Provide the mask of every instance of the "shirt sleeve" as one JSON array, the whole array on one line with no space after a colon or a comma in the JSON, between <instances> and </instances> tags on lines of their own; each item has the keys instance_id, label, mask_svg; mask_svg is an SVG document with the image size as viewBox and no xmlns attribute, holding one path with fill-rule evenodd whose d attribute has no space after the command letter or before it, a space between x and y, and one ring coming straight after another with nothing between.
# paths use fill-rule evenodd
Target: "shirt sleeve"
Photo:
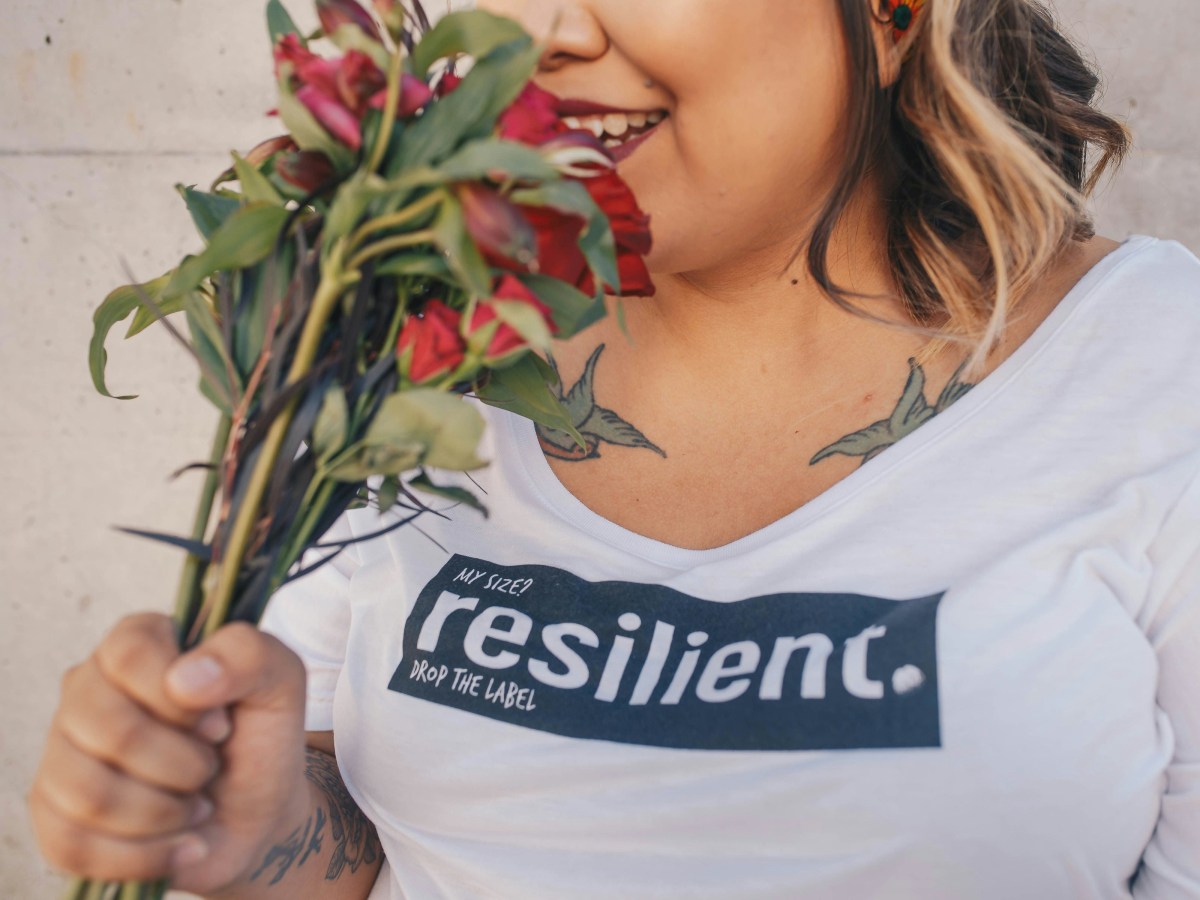
<instances>
[{"instance_id":1,"label":"shirt sleeve","mask_svg":"<svg viewBox=\"0 0 1200 900\"><path fill-rule=\"evenodd\" d=\"M1157 826L1143 855L1142 863L1131 889L1135 900L1197 900L1200 896L1200 477L1196 477L1170 512L1149 554L1155 572L1148 611L1151 617L1146 631L1159 661L1158 705L1169 720L1174 739L1174 755L1167 769L1167 782Z\"/></svg>"},{"instance_id":2,"label":"shirt sleeve","mask_svg":"<svg viewBox=\"0 0 1200 900\"><path fill-rule=\"evenodd\" d=\"M296 653L304 663L307 679L305 727L307 731L330 731L333 727L332 707L335 688L345 657L350 625L350 581L361 562L356 545L352 544L340 552L334 559L315 570L282 586L271 598L260 622L261 629L276 637ZM341 516L321 540L323 544L353 537L347 512ZM327 549L310 549L301 559L299 567L309 566L332 551Z\"/></svg>"}]
</instances>

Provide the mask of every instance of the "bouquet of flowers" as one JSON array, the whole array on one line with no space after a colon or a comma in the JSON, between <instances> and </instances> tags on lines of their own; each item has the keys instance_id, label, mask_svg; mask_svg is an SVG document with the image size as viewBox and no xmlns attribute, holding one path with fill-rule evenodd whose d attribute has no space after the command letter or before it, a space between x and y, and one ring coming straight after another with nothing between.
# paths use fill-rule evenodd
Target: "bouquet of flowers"
<instances>
[{"instance_id":1,"label":"bouquet of flowers","mask_svg":"<svg viewBox=\"0 0 1200 900\"><path fill-rule=\"evenodd\" d=\"M485 464L476 454L484 422L465 394L515 412L585 443L562 402L555 370L546 359L552 338L567 338L605 315L607 298L654 293L642 258L650 249L648 220L615 170L612 154L590 131L570 128L559 114L559 99L530 83L543 49L515 22L480 11L450 13L431 26L418 1L375 0L371 11L353 0L315 0L321 28L303 35L278 0L267 6L279 95L277 114L288 132L234 159L208 190L178 187L206 246L155 280L117 288L96 309L89 361L95 387L107 397L105 339L116 324L132 315L126 338L160 321L200 369L200 390L221 413L209 460L191 465L206 474L190 536L123 529L185 549L175 614L181 646L190 647L230 620L257 622L273 591L330 560L347 545L320 539L347 508L369 504L392 516L368 540L430 511L420 496L434 494L486 511L470 491L436 481L435 470L468 472ZM161 898L166 885L77 883L70 897Z\"/></svg>"}]
</instances>

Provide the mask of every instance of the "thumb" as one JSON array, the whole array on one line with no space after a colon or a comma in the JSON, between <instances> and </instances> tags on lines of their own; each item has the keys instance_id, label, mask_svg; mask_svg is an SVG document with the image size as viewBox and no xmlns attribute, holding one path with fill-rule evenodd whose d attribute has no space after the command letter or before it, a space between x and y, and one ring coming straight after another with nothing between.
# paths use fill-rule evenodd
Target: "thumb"
<instances>
[{"instance_id":1,"label":"thumb","mask_svg":"<svg viewBox=\"0 0 1200 900\"><path fill-rule=\"evenodd\" d=\"M199 646L176 659L167 669L165 675L165 691L179 706L198 710L237 704L250 708L290 712L304 709L305 670L299 658L277 639L246 623L239 622L225 625Z\"/></svg>"}]
</instances>

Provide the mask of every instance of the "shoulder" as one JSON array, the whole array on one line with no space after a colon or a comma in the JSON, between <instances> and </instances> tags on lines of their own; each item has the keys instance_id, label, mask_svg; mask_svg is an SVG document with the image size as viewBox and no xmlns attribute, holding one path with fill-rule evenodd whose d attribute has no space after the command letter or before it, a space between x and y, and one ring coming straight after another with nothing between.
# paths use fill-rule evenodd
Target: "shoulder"
<instances>
[{"instance_id":1,"label":"shoulder","mask_svg":"<svg viewBox=\"0 0 1200 900\"><path fill-rule=\"evenodd\" d=\"M1200 327L1200 259L1188 248L1178 241L1143 235L1132 235L1099 264L1101 268L1111 259L1102 285L1112 292L1122 293L1130 298L1131 311L1160 316L1175 324Z\"/></svg>"},{"instance_id":2,"label":"shoulder","mask_svg":"<svg viewBox=\"0 0 1200 900\"><path fill-rule=\"evenodd\" d=\"M1080 355L1094 359L1101 356L1118 363L1102 367L1113 372L1143 372L1152 379L1156 374L1185 379L1195 388L1200 384L1200 258L1178 241L1134 234L1093 266L1072 289L1058 323L1066 348L1073 348Z\"/></svg>"}]
</instances>

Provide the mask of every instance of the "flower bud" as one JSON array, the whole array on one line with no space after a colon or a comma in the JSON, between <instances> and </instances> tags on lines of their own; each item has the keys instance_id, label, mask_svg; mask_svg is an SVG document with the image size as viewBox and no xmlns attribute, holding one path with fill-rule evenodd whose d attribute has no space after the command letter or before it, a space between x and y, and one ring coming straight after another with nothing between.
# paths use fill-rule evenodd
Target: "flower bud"
<instances>
[{"instance_id":1,"label":"flower bud","mask_svg":"<svg viewBox=\"0 0 1200 900\"><path fill-rule=\"evenodd\" d=\"M461 315L440 300L427 301L419 313L408 315L397 340L397 354L400 371L414 383L419 384L445 375L457 369L464 359L466 346L459 332Z\"/></svg>"},{"instance_id":2,"label":"flower bud","mask_svg":"<svg viewBox=\"0 0 1200 900\"><path fill-rule=\"evenodd\" d=\"M376 41L382 42L382 38L376 24L368 12L354 0L316 0L316 6L322 29L327 36L332 36L340 26L351 25L360 28L363 32Z\"/></svg>"},{"instance_id":3,"label":"flower bud","mask_svg":"<svg viewBox=\"0 0 1200 900\"><path fill-rule=\"evenodd\" d=\"M522 265L526 265L535 259L537 248L536 236L532 226L515 205L496 190L476 182L461 182L456 187L456 192L462 206L468 232L472 238L481 249L516 261Z\"/></svg>"},{"instance_id":4,"label":"flower bud","mask_svg":"<svg viewBox=\"0 0 1200 900\"><path fill-rule=\"evenodd\" d=\"M327 131L343 144L356 151L362 146L361 124L358 118L337 99L333 98L311 85L305 85L296 91L295 96Z\"/></svg>"},{"instance_id":5,"label":"flower bud","mask_svg":"<svg viewBox=\"0 0 1200 900\"><path fill-rule=\"evenodd\" d=\"M373 0L373 5L378 15L393 38L399 41L404 29L405 19L405 11L402 4L396 0Z\"/></svg>"},{"instance_id":6,"label":"flower bud","mask_svg":"<svg viewBox=\"0 0 1200 900\"><path fill-rule=\"evenodd\" d=\"M293 138L289 135L282 135L261 142L245 154L244 158L247 163L256 168L260 167L269 159L282 152L295 150L297 146Z\"/></svg>"},{"instance_id":7,"label":"flower bud","mask_svg":"<svg viewBox=\"0 0 1200 900\"><path fill-rule=\"evenodd\" d=\"M282 180L308 194L325 185L334 174L333 165L324 153L317 151L300 151L284 153L275 160L275 172Z\"/></svg>"},{"instance_id":8,"label":"flower bud","mask_svg":"<svg viewBox=\"0 0 1200 900\"><path fill-rule=\"evenodd\" d=\"M553 321L552 312L530 289L513 276L505 275L500 280L491 298L478 304L467 328L469 345L480 355L485 365L494 366L505 362L529 349L531 343L512 326L499 318L495 303L514 303L528 305L540 315L550 333L554 333L557 329Z\"/></svg>"}]
</instances>

